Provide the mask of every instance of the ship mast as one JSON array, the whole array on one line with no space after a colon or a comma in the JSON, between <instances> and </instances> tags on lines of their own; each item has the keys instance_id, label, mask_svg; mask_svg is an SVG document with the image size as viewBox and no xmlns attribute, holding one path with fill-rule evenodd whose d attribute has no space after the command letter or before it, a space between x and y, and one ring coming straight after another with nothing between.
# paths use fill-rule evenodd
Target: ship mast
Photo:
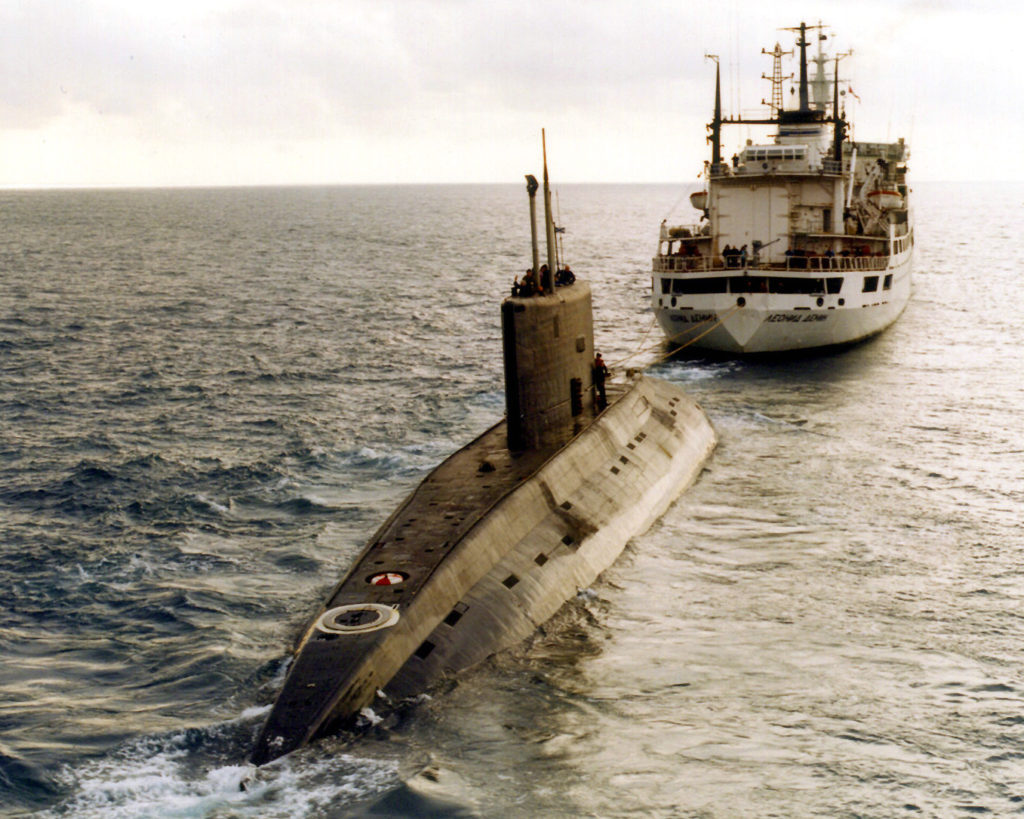
<instances>
[{"instance_id":1,"label":"ship mast","mask_svg":"<svg viewBox=\"0 0 1024 819\"><path fill-rule=\"evenodd\" d=\"M845 112L840 113L839 100L839 65L840 55L835 56L833 107L834 138L833 145L833 159L837 162L842 162L842 147L845 136L847 125L845 119Z\"/></svg>"},{"instance_id":2,"label":"ship mast","mask_svg":"<svg viewBox=\"0 0 1024 819\"><path fill-rule=\"evenodd\" d=\"M777 42L772 52L762 49L762 53L773 57L773 68L771 78L762 73L762 79L770 79L772 87L770 107L775 117L783 109L783 83L785 79L792 79L792 73L787 77L782 77L782 56L792 56L792 51L786 52L782 51L781 45ZM762 104L769 105L766 101L762 100Z\"/></svg>"},{"instance_id":3,"label":"ship mast","mask_svg":"<svg viewBox=\"0 0 1024 819\"><path fill-rule=\"evenodd\" d=\"M712 157L711 164L713 173L721 163L721 131L722 121L720 70L719 59L717 55L705 54L705 58L714 60L716 67L716 74L715 97L713 120L709 127L711 133L709 139L712 146Z\"/></svg>"},{"instance_id":4,"label":"ship mast","mask_svg":"<svg viewBox=\"0 0 1024 819\"><path fill-rule=\"evenodd\" d=\"M799 107L800 112L809 110L808 84L807 75L807 54L806 25L802 22L799 27L800 37L798 41L798 45L800 49Z\"/></svg>"},{"instance_id":5,"label":"ship mast","mask_svg":"<svg viewBox=\"0 0 1024 819\"><path fill-rule=\"evenodd\" d=\"M799 88L799 112L806 113L811 111L809 96L809 89L807 65L807 48L809 44L806 38L807 30L824 29L824 25L808 26L803 22L797 27L786 28L782 30L798 32L799 36L797 43L799 47L800 59Z\"/></svg>"}]
</instances>

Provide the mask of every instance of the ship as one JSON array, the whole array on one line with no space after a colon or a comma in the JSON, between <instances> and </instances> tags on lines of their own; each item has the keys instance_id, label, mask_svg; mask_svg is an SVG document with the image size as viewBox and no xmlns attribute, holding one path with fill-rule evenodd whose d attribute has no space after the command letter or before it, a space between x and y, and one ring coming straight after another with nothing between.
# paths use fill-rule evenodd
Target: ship
<instances>
[{"instance_id":1,"label":"ship","mask_svg":"<svg viewBox=\"0 0 1024 819\"><path fill-rule=\"evenodd\" d=\"M716 56L714 112L708 128L712 154L704 169L705 186L689 197L700 216L695 224L673 225L663 220L653 264L651 304L658 322L671 344L731 354L776 353L849 344L878 334L898 319L910 299L914 235L907 180L908 147L903 137L895 142L865 142L851 139L845 104L851 90L839 76L841 54L825 54L823 26L795 26L798 68L796 107L784 106L782 61L788 55L779 45L761 52L772 58L772 90L766 117L722 117L721 75ZM764 143L750 139L727 161L723 161L723 131L726 126L751 126L774 134ZM817 54L808 58L808 34L818 31Z\"/></svg>"},{"instance_id":2,"label":"ship","mask_svg":"<svg viewBox=\"0 0 1024 819\"><path fill-rule=\"evenodd\" d=\"M591 285L558 267L545 146L544 195L548 264L539 268L536 216L537 180L528 175L533 268L500 304L506 409L503 419L438 465L380 527L302 632L281 690L256 738L250 759L263 766L321 736L356 725L367 710L415 699L440 682L527 638L614 562L631 538L646 530L698 476L716 443L715 431L700 407L678 386L636 371L604 384L604 368L595 366Z\"/></svg>"}]
</instances>

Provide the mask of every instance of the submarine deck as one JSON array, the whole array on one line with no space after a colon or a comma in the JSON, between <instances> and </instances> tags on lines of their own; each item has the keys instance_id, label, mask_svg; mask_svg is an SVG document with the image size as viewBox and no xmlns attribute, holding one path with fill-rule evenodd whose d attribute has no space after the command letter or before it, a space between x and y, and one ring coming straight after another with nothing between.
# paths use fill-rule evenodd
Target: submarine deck
<instances>
[{"instance_id":1,"label":"submarine deck","mask_svg":"<svg viewBox=\"0 0 1024 819\"><path fill-rule=\"evenodd\" d=\"M261 765L304 744L316 733L332 729L335 720L349 714L389 680L394 671L382 676L375 672L373 658L393 630L372 622L381 610L392 609L406 613L417 601L420 591L456 547L495 506L534 476L562 447L516 452L507 450L507 426L503 419L437 466L377 531L355 562L305 628L286 681L256 742L251 761ZM580 417L580 429L588 428L600 413L589 412ZM609 389L609 407L626 391ZM396 663L395 671L414 649L414 642ZM322 628L323 618L331 618L333 627Z\"/></svg>"},{"instance_id":2,"label":"submarine deck","mask_svg":"<svg viewBox=\"0 0 1024 819\"><path fill-rule=\"evenodd\" d=\"M326 602L325 609L356 603L374 603L401 607L410 600L453 546L503 497L532 475L565 444L525 452L509 452L504 419L436 467L380 528ZM586 428L601 413L586 411L579 417L579 430ZM608 385L609 406L626 391L622 386ZM390 575L397 575L395 584L374 584L374 579Z\"/></svg>"}]
</instances>

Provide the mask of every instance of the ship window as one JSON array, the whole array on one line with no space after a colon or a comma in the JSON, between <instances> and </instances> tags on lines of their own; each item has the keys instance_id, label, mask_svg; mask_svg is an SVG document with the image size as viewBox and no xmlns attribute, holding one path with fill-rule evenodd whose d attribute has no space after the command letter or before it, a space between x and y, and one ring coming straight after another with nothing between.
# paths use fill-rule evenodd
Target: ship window
<instances>
[{"instance_id":1,"label":"ship window","mask_svg":"<svg viewBox=\"0 0 1024 819\"><path fill-rule=\"evenodd\" d=\"M730 293L762 293L766 292L790 295L812 295L825 293L825 280L818 278L789 277L739 276L730 278ZM836 279L841 287L842 278Z\"/></svg>"},{"instance_id":2,"label":"ship window","mask_svg":"<svg viewBox=\"0 0 1024 819\"><path fill-rule=\"evenodd\" d=\"M713 277L711 278L681 279L675 279L673 282L673 292L678 293L692 294L713 293L725 293L727 285L727 277Z\"/></svg>"},{"instance_id":3,"label":"ship window","mask_svg":"<svg viewBox=\"0 0 1024 819\"><path fill-rule=\"evenodd\" d=\"M843 277L831 277L826 279L827 293L832 294L837 294L841 292L843 281Z\"/></svg>"},{"instance_id":4,"label":"ship window","mask_svg":"<svg viewBox=\"0 0 1024 819\"><path fill-rule=\"evenodd\" d=\"M543 566L548 560L547 556L543 553L539 553L535 558L535 563L539 566Z\"/></svg>"},{"instance_id":5,"label":"ship window","mask_svg":"<svg viewBox=\"0 0 1024 819\"><path fill-rule=\"evenodd\" d=\"M824 279L812 278L784 277L770 277L769 281L769 292L781 294L816 294L825 292Z\"/></svg>"},{"instance_id":6,"label":"ship window","mask_svg":"<svg viewBox=\"0 0 1024 819\"><path fill-rule=\"evenodd\" d=\"M506 579L502 581L503 585L510 589L516 585L519 581L519 578L515 574L510 574Z\"/></svg>"},{"instance_id":7,"label":"ship window","mask_svg":"<svg viewBox=\"0 0 1024 819\"><path fill-rule=\"evenodd\" d=\"M429 656L435 647L435 644L426 639L416 650L414 653L417 658L424 659Z\"/></svg>"},{"instance_id":8,"label":"ship window","mask_svg":"<svg viewBox=\"0 0 1024 819\"><path fill-rule=\"evenodd\" d=\"M574 542L572 536L567 534L567 535L563 536L562 541L563 545L570 545Z\"/></svg>"},{"instance_id":9,"label":"ship window","mask_svg":"<svg viewBox=\"0 0 1024 819\"><path fill-rule=\"evenodd\" d=\"M463 612L453 609L444 619L444 623L451 627L455 626L457 622L462 618Z\"/></svg>"},{"instance_id":10,"label":"ship window","mask_svg":"<svg viewBox=\"0 0 1024 819\"><path fill-rule=\"evenodd\" d=\"M763 276L743 276L730 278L730 292L735 293L750 293L767 292L767 278Z\"/></svg>"},{"instance_id":11,"label":"ship window","mask_svg":"<svg viewBox=\"0 0 1024 819\"><path fill-rule=\"evenodd\" d=\"M864 283L862 292L876 292L878 289L879 276L866 276L864 279Z\"/></svg>"},{"instance_id":12,"label":"ship window","mask_svg":"<svg viewBox=\"0 0 1024 819\"><path fill-rule=\"evenodd\" d=\"M832 208L823 208L823 232L830 232L832 229Z\"/></svg>"},{"instance_id":13,"label":"ship window","mask_svg":"<svg viewBox=\"0 0 1024 819\"><path fill-rule=\"evenodd\" d=\"M892 285L892 274L888 274L884 277L883 284L883 290L890 290Z\"/></svg>"},{"instance_id":14,"label":"ship window","mask_svg":"<svg viewBox=\"0 0 1024 819\"><path fill-rule=\"evenodd\" d=\"M671 287L671 279L667 278L661 278L661 290L662 294L669 294Z\"/></svg>"}]
</instances>

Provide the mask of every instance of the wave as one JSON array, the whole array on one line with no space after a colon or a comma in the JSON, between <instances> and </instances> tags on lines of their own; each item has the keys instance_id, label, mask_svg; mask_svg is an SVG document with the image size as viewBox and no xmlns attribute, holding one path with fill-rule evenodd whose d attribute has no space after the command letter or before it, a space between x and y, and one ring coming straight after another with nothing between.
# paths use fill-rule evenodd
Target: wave
<instances>
[{"instance_id":1,"label":"wave","mask_svg":"<svg viewBox=\"0 0 1024 819\"><path fill-rule=\"evenodd\" d=\"M249 709L237 719L215 725L134 739L105 756L62 768L56 776L64 796L39 816L116 819L149 816L189 818L223 816L271 818L337 816L339 805L372 801L399 785L397 762L371 759L319 745L258 769L244 760L265 710Z\"/></svg>"},{"instance_id":2,"label":"wave","mask_svg":"<svg viewBox=\"0 0 1024 819\"><path fill-rule=\"evenodd\" d=\"M60 794L59 785L37 766L13 753L10 749L0 745L0 803L19 805L29 808L41 807L53 801Z\"/></svg>"}]
</instances>

